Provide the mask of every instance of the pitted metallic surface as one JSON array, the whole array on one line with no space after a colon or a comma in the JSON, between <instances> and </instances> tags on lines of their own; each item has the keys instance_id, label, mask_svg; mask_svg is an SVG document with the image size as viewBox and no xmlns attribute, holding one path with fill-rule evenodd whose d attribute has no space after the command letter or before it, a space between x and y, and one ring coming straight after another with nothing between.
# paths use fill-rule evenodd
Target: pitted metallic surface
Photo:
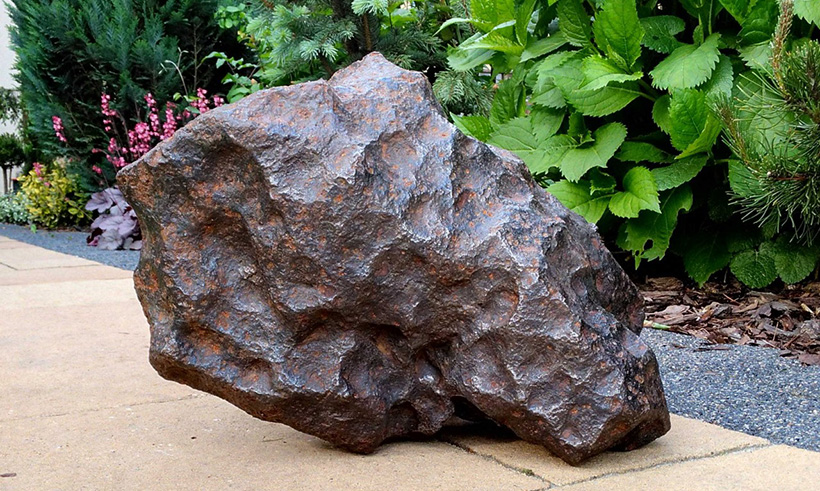
<instances>
[{"instance_id":1,"label":"pitted metallic surface","mask_svg":"<svg viewBox=\"0 0 820 491\"><path fill-rule=\"evenodd\" d=\"M118 175L122 190L139 215L145 243L134 281L151 329L150 361L162 376L223 397L256 417L285 424L356 452L371 452L387 438L436 432L453 416L489 418L574 464L610 448L636 448L669 430L669 418L654 355L639 337L643 316L640 294L605 248L594 228L543 191L516 157L460 134L443 115L423 74L402 70L375 53L324 81L262 91L204 114Z\"/></svg>"}]
</instances>

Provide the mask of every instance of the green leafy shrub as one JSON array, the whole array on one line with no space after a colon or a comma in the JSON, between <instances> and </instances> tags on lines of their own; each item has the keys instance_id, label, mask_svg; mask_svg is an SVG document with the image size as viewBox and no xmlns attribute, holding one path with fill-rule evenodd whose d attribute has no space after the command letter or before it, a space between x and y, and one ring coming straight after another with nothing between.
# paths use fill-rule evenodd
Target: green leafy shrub
<instances>
[{"instance_id":1,"label":"green leafy shrub","mask_svg":"<svg viewBox=\"0 0 820 491\"><path fill-rule=\"evenodd\" d=\"M26 225L31 223L31 217L27 209L29 202L25 194L19 193L0 195L0 223L7 223L19 225Z\"/></svg>"},{"instance_id":2,"label":"green leafy shrub","mask_svg":"<svg viewBox=\"0 0 820 491\"><path fill-rule=\"evenodd\" d=\"M255 55L255 59L238 58L219 52L211 53L218 67L228 66L232 70L223 80L231 86L226 98L232 102L261 88L329 77L337 70L376 50L401 67L425 72L433 82L441 72L447 73L434 87L445 105L454 109L485 110L489 107L490 94L474 77L447 71L446 49L455 45L467 30L455 25L441 26L455 11L463 12L463 5L456 2L424 0L412 2L390 2L383 0L303 0L288 2L261 0L247 0L242 2L224 2L217 15L220 25L229 29L238 29L238 37Z\"/></svg>"},{"instance_id":3,"label":"green leafy shrub","mask_svg":"<svg viewBox=\"0 0 820 491\"><path fill-rule=\"evenodd\" d=\"M78 225L88 220L90 213L83 207L88 199L88 195L80 190L78 183L67 175L65 167L57 163L51 165L47 168L35 162L32 170L24 176L18 178L22 185L21 190L27 201L26 208L30 216L30 220L33 224L50 229L62 226Z\"/></svg>"},{"instance_id":4,"label":"green leafy shrub","mask_svg":"<svg viewBox=\"0 0 820 491\"><path fill-rule=\"evenodd\" d=\"M689 275L700 284L747 250L740 246L761 233L737 220L728 199L727 163L732 152L718 140L723 124L712 109L716 102L731 97L738 75L767 66L778 13L778 1L686 0L664 2L635 0L524 0L472 0L470 18L453 19L448 23L469 23L478 31L450 54L449 64L457 70L471 70L489 63L498 82L489 116L453 115L454 121L465 133L516 153L527 165L536 179L564 204L597 225L608 240L633 258L636 268L644 261L663 259L670 250L679 254ZM812 32L809 23L800 20L799 35Z\"/></svg>"},{"instance_id":5,"label":"green leafy shrub","mask_svg":"<svg viewBox=\"0 0 820 491\"><path fill-rule=\"evenodd\" d=\"M187 94L199 86L215 93L225 72L201 64L202 58L212 51L242 52L243 48L235 41L236 34L219 28L214 18L217 0L70 0L12 0L9 5L12 45L17 54L16 75L22 104L27 112L28 132L33 144L45 153L49 160L62 155L69 158L71 172L81 176L83 187L90 190L99 189L97 176L91 166L103 167L104 157L93 149L107 149L109 140L99 113L101 94L111 94L115 109L130 127L145 117L141 99L149 92L159 101L172 101L176 93ZM54 140L53 116L61 119L68 142L64 145Z\"/></svg>"}]
</instances>

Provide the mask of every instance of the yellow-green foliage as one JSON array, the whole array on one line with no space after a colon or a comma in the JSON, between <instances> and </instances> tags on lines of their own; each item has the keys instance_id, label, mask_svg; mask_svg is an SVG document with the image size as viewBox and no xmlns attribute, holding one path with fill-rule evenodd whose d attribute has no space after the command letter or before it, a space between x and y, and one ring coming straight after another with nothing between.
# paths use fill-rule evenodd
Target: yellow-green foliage
<instances>
[{"instance_id":1,"label":"yellow-green foliage","mask_svg":"<svg viewBox=\"0 0 820 491\"><path fill-rule=\"evenodd\" d=\"M46 167L36 163L33 169L26 175L18 179L22 184L22 191L28 198L27 209L34 224L47 228L53 228L63 225L74 225L90 218L90 214L83 206L88 197L80 191L78 184L66 174L64 166L57 164Z\"/></svg>"}]
</instances>

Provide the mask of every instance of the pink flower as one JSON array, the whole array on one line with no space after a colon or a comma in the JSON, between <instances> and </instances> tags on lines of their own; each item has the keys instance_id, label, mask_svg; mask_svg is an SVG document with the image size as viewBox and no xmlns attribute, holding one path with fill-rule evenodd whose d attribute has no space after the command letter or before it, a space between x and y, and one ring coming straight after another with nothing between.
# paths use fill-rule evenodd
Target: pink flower
<instances>
[{"instance_id":1,"label":"pink flower","mask_svg":"<svg viewBox=\"0 0 820 491\"><path fill-rule=\"evenodd\" d=\"M64 129L61 119L57 116L52 116L52 122L53 128L57 137L59 141L66 143L67 140L63 133Z\"/></svg>"},{"instance_id":2,"label":"pink flower","mask_svg":"<svg viewBox=\"0 0 820 491\"><path fill-rule=\"evenodd\" d=\"M101 168L95 165L92 166L92 171L94 171L96 173L101 175L102 173L102 172Z\"/></svg>"},{"instance_id":3,"label":"pink flower","mask_svg":"<svg viewBox=\"0 0 820 491\"><path fill-rule=\"evenodd\" d=\"M109 117L113 117L117 115L116 111L110 108L110 104L111 96L105 93L102 93L101 98L101 107L103 115Z\"/></svg>"},{"instance_id":4,"label":"pink flower","mask_svg":"<svg viewBox=\"0 0 820 491\"><path fill-rule=\"evenodd\" d=\"M41 176L43 166L39 163L38 162L34 162L33 165L33 170L36 176Z\"/></svg>"},{"instance_id":5,"label":"pink flower","mask_svg":"<svg viewBox=\"0 0 820 491\"><path fill-rule=\"evenodd\" d=\"M218 107L222 106L225 102L225 100L220 96L217 95L213 97L213 101L214 107Z\"/></svg>"}]
</instances>

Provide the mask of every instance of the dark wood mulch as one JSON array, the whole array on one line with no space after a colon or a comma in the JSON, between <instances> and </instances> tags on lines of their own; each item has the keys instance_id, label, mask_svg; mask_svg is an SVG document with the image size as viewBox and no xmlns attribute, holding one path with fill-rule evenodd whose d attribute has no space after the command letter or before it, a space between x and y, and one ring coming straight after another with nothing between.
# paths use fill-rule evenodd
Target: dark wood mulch
<instances>
[{"instance_id":1,"label":"dark wood mulch","mask_svg":"<svg viewBox=\"0 0 820 491\"><path fill-rule=\"evenodd\" d=\"M646 326L694 336L714 344L702 349L720 349L719 344L730 344L763 346L779 350L781 356L795 358L806 365L820 365L820 283L810 283L765 291L750 290L735 282L726 284L708 283L701 289L690 288L676 277L649 278L644 285L639 285L645 297L647 317Z\"/></svg>"}]
</instances>

